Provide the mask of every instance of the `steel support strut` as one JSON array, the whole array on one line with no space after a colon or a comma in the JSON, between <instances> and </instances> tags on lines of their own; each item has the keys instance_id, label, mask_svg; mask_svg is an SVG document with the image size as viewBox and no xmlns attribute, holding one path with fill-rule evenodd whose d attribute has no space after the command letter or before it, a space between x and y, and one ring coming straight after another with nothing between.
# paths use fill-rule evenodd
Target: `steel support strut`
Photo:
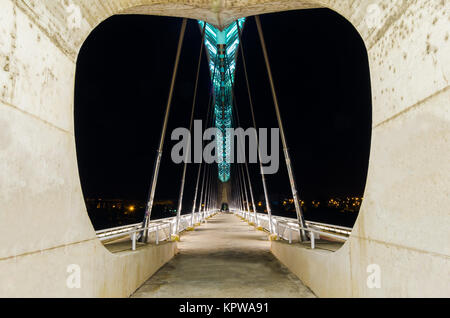
<instances>
[{"instance_id":1,"label":"steel support strut","mask_svg":"<svg viewBox=\"0 0 450 318\"><path fill-rule=\"evenodd\" d=\"M269 59L259 16L255 16L255 19L261 43L263 53L267 70L269 80L274 104L281 137L286 164L290 181L290 184L293 196L297 216L297 220L301 228L306 228L306 226L300 204L294 175L288 148L286 139L278 101L270 65ZM304 230L300 230L300 240L306 240L306 234Z\"/></svg>"},{"instance_id":2,"label":"steel support strut","mask_svg":"<svg viewBox=\"0 0 450 318\"><path fill-rule=\"evenodd\" d=\"M188 146L185 154L183 172L181 181L179 198L178 203L176 225L176 234L180 233L179 232L179 227L183 198L186 175L188 160L190 154L191 144L191 136L196 104L198 87L199 76L201 67L202 56L203 52L203 47L206 25L206 23L202 31L202 36L200 45L200 49L197 68L195 85L194 88L194 93L191 112L189 127L189 131L190 133L188 139ZM194 211L192 214L191 224L193 221Z\"/></svg>"},{"instance_id":3,"label":"steel support strut","mask_svg":"<svg viewBox=\"0 0 450 318\"><path fill-rule=\"evenodd\" d=\"M151 186L147 205L143 225L144 228L147 228L150 221L151 215L157 183L158 177L161 161L164 143L172 101L174 88L178 69L182 46L183 46L184 35L186 30L187 18L183 18L182 23L181 29L179 37L178 45L172 77L165 113L161 134L159 146L157 152ZM142 241L146 243L148 239L148 235L147 231L144 231Z\"/></svg>"},{"instance_id":4,"label":"steel support strut","mask_svg":"<svg viewBox=\"0 0 450 318\"><path fill-rule=\"evenodd\" d=\"M203 165L203 159L199 164L198 172L197 177L195 192L193 203L192 213L191 224L193 224L195 210L197 207L196 203L198 194L199 183L200 179ZM213 116L210 117L210 112L213 101L214 101L213 95L211 92L209 99L206 117L206 121L207 129L210 125L210 120ZM203 173L203 179L201 188L201 192L199 204L199 215L201 215L202 209L202 205L201 207L203 194L204 176L205 176ZM212 80L214 83L215 73L215 67L214 70ZM204 142L202 139L202 150L203 148ZM202 39L203 43L204 39ZM206 168L203 169L204 171Z\"/></svg>"},{"instance_id":5,"label":"steel support strut","mask_svg":"<svg viewBox=\"0 0 450 318\"><path fill-rule=\"evenodd\" d=\"M257 129L256 119L255 114L251 92L247 69L246 64L245 57L241 35L241 31L237 21L236 21L241 45L240 44L240 48L246 83L248 94L249 102L252 118L253 128ZM257 140L258 150L258 157L261 177L266 205L269 221L269 230L272 234L272 220L271 207L268 194L267 185L264 173L261 159L261 155L259 145L259 139L256 135ZM258 224L256 207L254 204L254 207L256 222Z\"/></svg>"}]
</instances>

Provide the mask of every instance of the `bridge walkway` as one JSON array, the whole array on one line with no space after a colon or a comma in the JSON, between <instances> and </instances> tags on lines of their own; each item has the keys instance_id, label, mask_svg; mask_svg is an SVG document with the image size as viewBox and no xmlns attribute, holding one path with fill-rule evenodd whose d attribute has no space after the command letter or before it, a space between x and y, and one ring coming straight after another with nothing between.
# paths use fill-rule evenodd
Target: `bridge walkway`
<instances>
[{"instance_id":1,"label":"bridge walkway","mask_svg":"<svg viewBox=\"0 0 450 318\"><path fill-rule=\"evenodd\" d=\"M179 252L172 260L163 267L132 295L132 297L143 298L165 297L170 298L197 298L201 297L240 298L250 297L261 298L271 297L288 298L315 297L313 293L292 273L273 256L270 251L270 244L267 233L255 229L234 215L221 213L208 220L208 223L198 227L194 231L183 234L178 244Z\"/></svg>"}]
</instances>

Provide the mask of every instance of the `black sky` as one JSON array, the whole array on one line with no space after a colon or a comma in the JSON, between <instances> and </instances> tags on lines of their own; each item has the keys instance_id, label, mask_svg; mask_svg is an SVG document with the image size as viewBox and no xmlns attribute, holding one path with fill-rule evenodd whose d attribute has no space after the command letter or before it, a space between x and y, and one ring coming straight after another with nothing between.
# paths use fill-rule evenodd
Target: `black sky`
<instances>
[{"instance_id":1,"label":"black sky","mask_svg":"<svg viewBox=\"0 0 450 318\"><path fill-rule=\"evenodd\" d=\"M343 196L363 195L365 185L370 145L371 117L371 103L368 61L364 43L352 25L339 15L327 9L315 9L265 15L261 17L288 142L301 197L306 200ZM81 49L77 64L75 99L75 126L80 177L85 198L102 197L146 200L151 178L173 66L181 19L151 16L112 16L94 30ZM182 166L171 163L170 150L174 143L170 139L170 132L177 127L187 127L193 95L196 65L201 37L201 31L196 21L190 19L185 37L158 186L156 197L177 199ZM266 70L253 17L248 18L243 33L243 42L254 101L258 127L277 127ZM236 98L242 127L250 127L250 114L242 67L239 58L236 76ZM204 119L210 90L209 73L204 55L201 70L196 119ZM268 177L269 192L290 196L290 191L284 159L280 150L281 165L279 173ZM196 166L190 165L188 171L185 198L187 208L192 202ZM257 165L252 165L253 181L258 197L263 195Z\"/></svg>"}]
</instances>

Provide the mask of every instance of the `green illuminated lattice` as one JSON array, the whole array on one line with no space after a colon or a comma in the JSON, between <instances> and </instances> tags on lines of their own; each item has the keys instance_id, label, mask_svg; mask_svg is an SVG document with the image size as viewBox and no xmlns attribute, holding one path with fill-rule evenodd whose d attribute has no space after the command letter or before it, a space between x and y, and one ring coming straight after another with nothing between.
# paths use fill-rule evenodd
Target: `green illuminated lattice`
<instances>
[{"instance_id":1,"label":"green illuminated lattice","mask_svg":"<svg viewBox=\"0 0 450 318\"><path fill-rule=\"evenodd\" d=\"M213 81L215 106L214 104L215 122L215 127L219 129L222 134L221 138L216 138L217 142L218 156L218 174L219 178L222 182L226 182L230 179L231 143L230 136L226 129L232 127L232 110L233 102L232 93L236 63L236 58L239 46L239 37L237 24L235 22L221 30L207 23L205 29L205 44L208 54L209 64ZM238 19L239 27L242 28L246 18ZM199 21L200 26L203 29L205 22Z\"/></svg>"}]
</instances>

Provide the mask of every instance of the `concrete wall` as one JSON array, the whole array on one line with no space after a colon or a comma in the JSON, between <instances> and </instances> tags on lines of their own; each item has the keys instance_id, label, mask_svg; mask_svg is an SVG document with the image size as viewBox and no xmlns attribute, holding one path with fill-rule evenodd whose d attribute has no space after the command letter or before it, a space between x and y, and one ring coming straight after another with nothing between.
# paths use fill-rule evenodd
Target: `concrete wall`
<instances>
[{"instance_id":1,"label":"concrete wall","mask_svg":"<svg viewBox=\"0 0 450 318\"><path fill-rule=\"evenodd\" d=\"M272 242L272 252L304 281L320 297L450 297L450 203L448 170L450 171L449 123L450 95L449 83L450 75L450 1L352 1L352 7L347 9L343 3L336 9L352 22L364 38L369 53L373 98L373 126L370 164L364 203L350 239L339 251L332 253L308 250L276 242ZM368 3L379 3L382 15L379 28L368 29L364 16L375 7L366 8ZM366 283L369 276L367 269L370 264L378 264L381 271L381 288L369 289Z\"/></svg>"},{"instance_id":2,"label":"concrete wall","mask_svg":"<svg viewBox=\"0 0 450 318\"><path fill-rule=\"evenodd\" d=\"M134 13L184 16L201 19L217 24L225 24L236 18L258 13L317 7L328 7L340 13L353 23L364 39L369 53L372 80L374 113L372 150L367 188L363 208L350 241L338 253L317 257L298 252L292 264L309 264L293 270L308 283L318 295L343 296L396 296L441 295L449 296L450 203L448 174L449 168L449 97L450 59L449 24L450 0L377 0L313 0L293 1L247 0L225 1L183 0L160 1L142 0L0 0L0 288L0 296L126 296L161 264L172 256L176 246L170 245L117 255L109 254L97 240L84 206L76 163L73 120L73 94L76 57L83 42L95 26L113 14ZM375 290L365 287L366 265L378 263L382 270L382 288ZM67 289L65 282L69 263L82 267L82 289ZM273 245L274 253L284 261L285 251ZM322 270L320 275L307 278L314 268ZM155 264L146 266L150 260L155 260Z\"/></svg>"},{"instance_id":3,"label":"concrete wall","mask_svg":"<svg viewBox=\"0 0 450 318\"><path fill-rule=\"evenodd\" d=\"M62 30L66 12L60 1L20 1L0 0L0 297L36 296L69 297L125 297L130 295L163 264L172 258L176 250L176 242L113 255L98 241L86 211L79 181L75 149L73 119L74 81L76 52L91 28L82 23L82 29ZM81 288L69 289L65 283L71 274L66 271L71 264L77 264L81 270Z\"/></svg>"}]
</instances>

